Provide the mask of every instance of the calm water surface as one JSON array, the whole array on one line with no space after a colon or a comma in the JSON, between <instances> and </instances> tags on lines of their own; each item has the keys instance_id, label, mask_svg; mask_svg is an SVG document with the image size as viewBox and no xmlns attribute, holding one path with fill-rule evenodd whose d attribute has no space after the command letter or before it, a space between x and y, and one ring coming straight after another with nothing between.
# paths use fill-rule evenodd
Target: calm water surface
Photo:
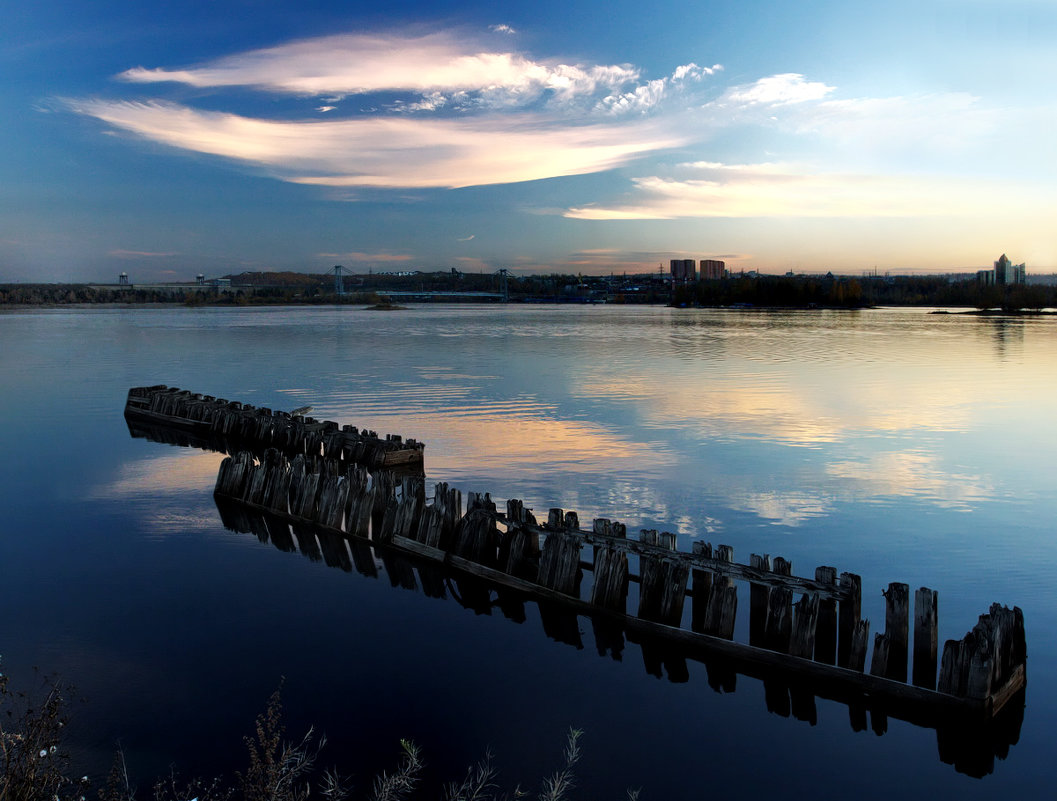
<instances>
[{"instance_id":1,"label":"calm water surface","mask_svg":"<svg viewBox=\"0 0 1057 801\"><path fill-rule=\"evenodd\" d=\"M393 314L344 309L60 310L0 313L0 443L3 447L0 654L15 683L31 684L30 665L61 673L87 700L75 708L72 738L85 772L105 772L119 741L143 787L172 764L184 772L206 773L242 767L242 737L282 676L291 734L313 724L328 734L330 756L366 790L375 769L393 766L401 736L418 741L440 781L492 748L507 785L532 783L557 766L568 727L584 728L581 798L623 798L624 788L642 786L644 798L683 799L726 790L738 797L880 798L885 797L1052 798L1053 726L1057 718L1057 552L1053 522L1057 516L1057 319L929 315L919 310L796 313L486 306L416 308ZM223 528L211 495L220 455L131 438L121 414L128 387L160 382L279 409L312 404L315 416L425 440L427 480L524 500L542 516L550 505L677 533L685 551L695 538L732 545L739 562L755 552L786 556L801 576L824 564L863 575L863 614L883 629L882 588L894 580L939 591L940 639L960 638L993 601L1022 606L1027 624L1029 688L1020 739L984 778L969 778L939 760L936 732L891 718L884 735L852 730L847 706L818 699L813 723L767 712L763 683L740 675L734 693L713 691L704 665L691 661L685 683L648 675L639 646L629 642L618 659L598 653L590 621L580 619L582 648L548 638L533 603L523 624L393 586L380 559L378 580L343 572Z\"/></svg>"}]
</instances>

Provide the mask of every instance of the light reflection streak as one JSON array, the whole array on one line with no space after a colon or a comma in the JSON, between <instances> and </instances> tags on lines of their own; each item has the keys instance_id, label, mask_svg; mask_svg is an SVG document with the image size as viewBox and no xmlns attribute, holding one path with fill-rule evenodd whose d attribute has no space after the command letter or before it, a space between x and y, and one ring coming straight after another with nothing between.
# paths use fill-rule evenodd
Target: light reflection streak
<instances>
[{"instance_id":1,"label":"light reflection streak","mask_svg":"<svg viewBox=\"0 0 1057 801\"><path fill-rule=\"evenodd\" d=\"M200 493L204 487L211 488L215 484L217 471L224 454L184 449L169 449L164 454L134 461L121 466L113 480L91 487L84 500L133 500L159 496L175 496L187 493Z\"/></svg>"}]
</instances>

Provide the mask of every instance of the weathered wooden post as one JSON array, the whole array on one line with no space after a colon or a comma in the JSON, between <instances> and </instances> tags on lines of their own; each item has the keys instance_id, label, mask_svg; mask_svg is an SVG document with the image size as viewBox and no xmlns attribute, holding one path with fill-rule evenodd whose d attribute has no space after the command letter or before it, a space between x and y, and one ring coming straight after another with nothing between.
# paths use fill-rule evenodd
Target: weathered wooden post
<instances>
[{"instance_id":1,"label":"weathered wooden post","mask_svg":"<svg viewBox=\"0 0 1057 801\"><path fill-rule=\"evenodd\" d=\"M626 553L608 544L602 544L594 547L593 582L591 593L591 604L625 614L629 582L629 565ZM594 534L623 539L626 535L626 528L621 524L613 525L608 519L595 519L593 525Z\"/></svg>"},{"instance_id":2,"label":"weathered wooden post","mask_svg":"<svg viewBox=\"0 0 1057 801\"><path fill-rule=\"evenodd\" d=\"M816 629L819 610L819 597L817 593L806 594L797 602L794 610L790 648L789 652L793 656L805 659L811 659L814 653Z\"/></svg>"},{"instance_id":3,"label":"weathered wooden post","mask_svg":"<svg viewBox=\"0 0 1057 801\"><path fill-rule=\"evenodd\" d=\"M750 613L749 642L751 646L763 647L765 642L767 611L770 592L770 586L757 582L750 582ZM771 572L771 561L769 555L750 554L750 567L761 572Z\"/></svg>"},{"instance_id":4,"label":"weathered wooden post","mask_svg":"<svg viewBox=\"0 0 1057 801\"><path fill-rule=\"evenodd\" d=\"M909 588L907 584L894 582L889 584L888 590L884 594L886 601L886 621L885 634L889 639L889 647L886 677L897 681L906 682L907 676L909 625Z\"/></svg>"},{"instance_id":5,"label":"weathered wooden post","mask_svg":"<svg viewBox=\"0 0 1057 801\"><path fill-rule=\"evenodd\" d=\"M848 663L843 667L860 672L864 672L866 655L869 637L870 623L868 619L857 620L849 636L849 641Z\"/></svg>"},{"instance_id":6,"label":"weathered wooden post","mask_svg":"<svg viewBox=\"0 0 1057 801\"><path fill-rule=\"evenodd\" d=\"M350 487L349 483L344 476L331 473L324 478L321 486L316 520L322 525L331 528L341 530L344 516L344 511Z\"/></svg>"},{"instance_id":7,"label":"weathered wooden post","mask_svg":"<svg viewBox=\"0 0 1057 801\"><path fill-rule=\"evenodd\" d=\"M978 623L961 641L950 640L946 642L941 660L938 687L939 692L978 700L997 711L1025 684L1024 670L1026 658L1023 614L1017 606L1011 609L993 603L988 614L980 616Z\"/></svg>"},{"instance_id":8,"label":"weathered wooden post","mask_svg":"<svg viewBox=\"0 0 1057 801\"><path fill-rule=\"evenodd\" d=\"M708 606L711 593L713 576L711 571L694 567L692 571L691 628L695 632L702 633L706 632ZM712 546L709 542L693 541L692 548L693 555L708 559L712 558Z\"/></svg>"},{"instance_id":9,"label":"weathered wooden post","mask_svg":"<svg viewBox=\"0 0 1057 801\"><path fill-rule=\"evenodd\" d=\"M780 653L788 653L790 645L792 629L792 592L786 587L776 587L771 589L769 598L767 619L765 629L765 639L766 647ZM773 572L779 575L790 576L792 571L790 562L782 557L775 557L773 565Z\"/></svg>"},{"instance_id":10,"label":"weathered wooden post","mask_svg":"<svg viewBox=\"0 0 1057 801\"><path fill-rule=\"evenodd\" d=\"M819 599L819 605L816 632L814 660L818 662L832 665L836 663L837 634L837 602L832 599ZM816 568L815 580L819 583L835 589L837 585L837 572L835 567L821 566Z\"/></svg>"},{"instance_id":11,"label":"weathered wooden post","mask_svg":"<svg viewBox=\"0 0 1057 801\"><path fill-rule=\"evenodd\" d=\"M641 583L638 616L643 619L678 627L680 623L685 597L685 591L689 575L689 568L687 564L660 556L644 555L640 558ZM639 541L650 543L662 543L667 550L674 550L675 536L666 532L659 536L655 530L642 530Z\"/></svg>"},{"instance_id":12,"label":"weathered wooden post","mask_svg":"<svg viewBox=\"0 0 1057 801\"><path fill-rule=\"evenodd\" d=\"M369 535L370 522L374 504L372 491L368 489L368 482L369 474L363 466L355 464L350 464L346 471L346 476L349 486L346 502L345 517L345 530L347 534L366 539Z\"/></svg>"},{"instance_id":13,"label":"weathered wooden post","mask_svg":"<svg viewBox=\"0 0 1057 801\"><path fill-rule=\"evenodd\" d=\"M937 592L921 586L915 593L915 615L913 665L913 685L935 690L936 680L938 645L938 619Z\"/></svg>"},{"instance_id":14,"label":"weathered wooden post","mask_svg":"<svg viewBox=\"0 0 1057 801\"><path fill-rule=\"evenodd\" d=\"M548 528L552 530L547 534L540 559L538 583L544 586L575 598L579 598L579 589L582 573L580 566L580 552L583 544L579 536L565 532L565 517L560 509L550 509Z\"/></svg>"},{"instance_id":15,"label":"weathered wooden post","mask_svg":"<svg viewBox=\"0 0 1057 801\"><path fill-rule=\"evenodd\" d=\"M461 520L456 524L451 552L456 555L486 566L496 566L498 557L497 531L495 517L484 508L475 506L470 508Z\"/></svg>"},{"instance_id":16,"label":"weathered wooden post","mask_svg":"<svg viewBox=\"0 0 1057 801\"><path fill-rule=\"evenodd\" d=\"M845 572L840 575L839 587L841 594L839 605L838 665L842 667L850 667L853 639L856 635L857 628L861 618L861 577L855 574Z\"/></svg>"},{"instance_id":17,"label":"weathered wooden post","mask_svg":"<svg viewBox=\"0 0 1057 801\"><path fill-rule=\"evenodd\" d=\"M733 636L737 607L737 593L735 581L728 575L721 574L714 577L706 614L706 632L718 637L730 640ZM733 548L728 545L718 545L714 555L718 562L733 563Z\"/></svg>"},{"instance_id":18,"label":"weathered wooden post","mask_svg":"<svg viewBox=\"0 0 1057 801\"><path fill-rule=\"evenodd\" d=\"M507 505L507 534L505 540L504 554L501 554L501 562L507 574L535 581L537 577L540 554L539 537L536 531L536 521L530 510L525 508L523 502L517 499L509 499Z\"/></svg>"}]
</instances>

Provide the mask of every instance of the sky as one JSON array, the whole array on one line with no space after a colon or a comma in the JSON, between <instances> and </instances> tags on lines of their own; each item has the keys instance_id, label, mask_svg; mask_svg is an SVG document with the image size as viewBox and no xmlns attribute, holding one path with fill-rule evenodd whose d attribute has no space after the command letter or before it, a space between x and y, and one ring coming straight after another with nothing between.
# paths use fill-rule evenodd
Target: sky
<instances>
[{"instance_id":1,"label":"sky","mask_svg":"<svg viewBox=\"0 0 1057 801\"><path fill-rule=\"evenodd\" d=\"M666 270L670 258L724 259L729 268L773 272L961 272L988 267L1003 253L1037 273L1057 270L1057 2L1050 0L730 1L400 2L233 0L0 1L0 281L112 282L125 271L135 284L263 270L326 272L339 263L349 272L455 269L470 272L621 274Z\"/></svg>"}]
</instances>

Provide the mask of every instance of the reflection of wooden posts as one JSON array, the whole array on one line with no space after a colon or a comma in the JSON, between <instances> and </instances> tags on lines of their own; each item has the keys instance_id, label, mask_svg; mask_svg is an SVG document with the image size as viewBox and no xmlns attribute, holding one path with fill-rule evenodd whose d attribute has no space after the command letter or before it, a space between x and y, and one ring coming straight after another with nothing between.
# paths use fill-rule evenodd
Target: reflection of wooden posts
<instances>
[{"instance_id":1,"label":"reflection of wooden posts","mask_svg":"<svg viewBox=\"0 0 1057 801\"><path fill-rule=\"evenodd\" d=\"M782 653L788 653L789 649L792 630L792 591L785 587L774 587L770 592L765 630L765 643L767 648ZM779 575L791 576L791 563L782 557L775 557L773 565L773 572Z\"/></svg>"},{"instance_id":2,"label":"reflection of wooden posts","mask_svg":"<svg viewBox=\"0 0 1057 801\"><path fill-rule=\"evenodd\" d=\"M392 587L400 587L410 590L417 590L418 587L413 566L405 559L397 555L392 550L380 550L380 556Z\"/></svg>"},{"instance_id":3,"label":"reflection of wooden posts","mask_svg":"<svg viewBox=\"0 0 1057 801\"><path fill-rule=\"evenodd\" d=\"M349 538L348 545L351 553L353 564L359 574L369 577L377 577L378 573L371 547L367 541L356 538Z\"/></svg>"},{"instance_id":4,"label":"reflection of wooden posts","mask_svg":"<svg viewBox=\"0 0 1057 801\"><path fill-rule=\"evenodd\" d=\"M935 690L936 682L938 643L938 617L937 592L921 586L915 593L915 614L913 664L912 676L914 685Z\"/></svg>"},{"instance_id":5,"label":"reflection of wooden posts","mask_svg":"<svg viewBox=\"0 0 1057 801\"><path fill-rule=\"evenodd\" d=\"M323 557L326 564L331 567L336 567L346 572L351 571L352 566L346 545L346 540L334 533L320 530L317 535Z\"/></svg>"},{"instance_id":6,"label":"reflection of wooden posts","mask_svg":"<svg viewBox=\"0 0 1057 801\"><path fill-rule=\"evenodd\" d=\"M837 604L834 599L820 599L819 603L816 630L814 660L825 664L835 664L837 644ZM821 566L816 568L815 575L815 581L835 589L837 580L837 570L833 567Z\"/></svg>"},{"instance_id":7,"label":"reflection of wooden posts","mask_svg":"<svg viewBox=\"0 0 1057 801\"><path fill-rule=\"evenodd\" d=\"M884 593L886 604L886 624L884 634L876 634L871 674L899 681L905 682L907 677L908 634L909 622L909 589L907 584L892 582Z\"/></svg>"},{"instance_id":8,"label":"reflection of wooden posts","mask_svg":"<svg viewBox=\"0 0 1057 801\"><path fill-rule=\"evenodd\" d=\"M749 638L750 645L764 648L768 604L770 592L770 587L764 583L752 582L750 586L750 615ZM771 561L769 555L750 554L750 568L764 572L771 572Z\"/></svg>"},{"instance_id":9,"label":"reflection of wooden posts","mask_svg":"<svg viewBox=\"0 0 1057 801\"><path fill-rule=\"evenodd\" d=\"M591 593L591 603L599 607L622 613L626 612L626 605L629 583L629 568L627 555L610 544L605 544L594 547L593 583ZM606 519L595 519L593 525L593 533L618 538L626 538L625 525L618 523L614 524Z\"/></svg>"},{"instance_id":10,"label":"reflection of wooden posts","mask_svg":"<svg viewBox=\"0 0 1057 801\"><path fill-rule=\"evenodd\" d=\"M861 578L855 574L845 572L840 575L839 585L841 593L841 599L839 603L839 618L838 665L842 667L851 667L852 657L852 648L857 628L861 618Z\"/></svg>"},{"instance_id":11,"label":"reflection of wooden posts","mask_svg":"<svg viewBox=\"0 0 1057 801\"><path fill-rule=\"evenodd\" d=\"M638 617L643 619L678 627L682 616L686 587L689 576L689 567L686 563L659 556L640 557L641 582ZM668 550L675 550L675 536L667 531L659 534L654 530L642 530L639 542L659 546Z\"/></svg>"}]
</instances>

